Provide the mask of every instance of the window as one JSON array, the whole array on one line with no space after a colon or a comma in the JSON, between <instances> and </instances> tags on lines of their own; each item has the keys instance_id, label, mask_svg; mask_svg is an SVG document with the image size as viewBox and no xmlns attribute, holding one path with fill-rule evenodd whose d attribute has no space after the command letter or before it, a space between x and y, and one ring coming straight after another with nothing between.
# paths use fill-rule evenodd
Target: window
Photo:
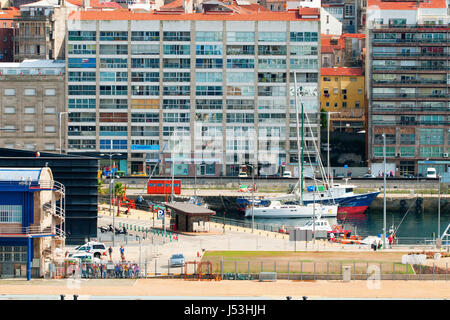
<instances>
[{"instance_id":1,"label":"window","mask_svg":"<svg viewBox=\"0 0 450 320\"><path fill-rule=\"evenodd\" d=\"M169 68L182 69L180 68L189 69L190 67L190 59L188 58L166 58L168 59L163 59L163 67L165 68Z\"/></svg>"},{"instance_id":2,"label":"window","mask_svg":"<svg viewBox=\"0 0 450 320\"><path fill-rule=\"evenodd\" d=\"M96 73L94 72L76 72L70 71L69 74L69 79L67 79L71 82L95 82L96 80ZM48 89L51 90L53 89Z\"/></svg>"},{"instance_id":3,"label":"window","mask_svg":"<svg viewBox=\"0 0 450 320\"><path fill-rule=\"evenodd\" d=\"M259 69L285 69L286 67L286 59L285 59L264 58L261 59L258 59L258 65Z\"/></svg>"},{"instance_id":4,"label":"window","mask_svg":"<svg viewBox=\"0 0 450 320\"><path fill-rule=\"evenodd\" d=\"M191 81L190 74L189 72L164 72L163 77L163 82L189 82ZM158 75L160 74L158 73L157 73Z\"/></svg>"},{"instance_id":5,"label":"window","mask_svg":"<svg viewBox=\"0 0 450 320\"><path fill-rule=\"evenodd\" d=\"M4 113L7 114L15 114L15 107L4 107Z\"/></svg>"},{"instance_id":6,"label":"window","mask_svg":"<svg viewBox=\"0 0 450 320\"><path fill-rule=\"evenodd\" d=\"M222 69L223 65L223 59L219 59L203 58L198 58L200 59L196 59L196 68L209 68L207 69L213 68L218 69Z\"/></svg>"},{"instance_id":7,"label":"window","mask_svg":"<svg viewBox=\"0 0 450 320\"><path fill-rule=\"evenodd\" d=\"M286 42L286 33L284 32L259 32L258 35L258 41L261 42Z\"/></svg>"},{"instance_id":8,"label":"window","mask_svg":"<svg viewBox=\"0 0 450 320\"><path fill-rule=\"evenodd\" d=\"M101 85L100 88L100 95L127 95L127 86L123 86L107 85Z\"/></svg>"},{"instance_id":9,"label":"window","mask_svg":"<svg viewBox=\"0 0 450 320\"><path fill-rule=\"evenodd\" d=\"M199 42L205 42L222 41L223 35L223 33L221 32L212 32L214 31L208 32L204 32L198 31L196 34L196 41Z\"/></svg>"},{"instance_id":10,"label":"window","mask_svg":"<svg viewBox=\"0 0 450 320\"><path fill-rule=\"evenodd\" d=\"M190 46L188 45L163 45L163 53L167 55L189 55L190 53Z\"/></svg>"},{"instance_id":11,"label":"window","mask_svg":"<svg viewBox=\"0 0 450 320\"><path fill-rule=\"evenodd\" d=\"M132 45L131 50L131 54L134 55L159 55L160 51L160 47L159 44L150 44L152 45L146 44L141 44L137 45Z\"/></svg>"},{"instance_id":12,"label":"window","mask_svg":"<svg viewBox=\"0 0 450 320\"><path fill-rule=\"evenodd\" d=\"M147 96L158 96L159 94L159 86L152 86L144 85L140 86L138 85L135 85L131 86L132 91L132 95Z\"/></svg>"},{"instance_id":13,"label":"window","mask_svg":"<svg viewBox=\"0 0 450 320\"><path fill-rule=\"evenodd\" d=\"M126 72L100 72L100 81L103 82L126 82L128 78L128 73Z\"/></svg>"},{"instance_id":14,"label":"window","mask_svg":"<svg viewBox=\"0 0 450 320\"><path fill-rule=\"evenodd\" d=\"M201 96L209 96L207 95L219 96L223 94L222 90L222 86L196 86L196 95Z\"/></svg>"},{"instance_id":15,"label":"window","mask_svg":"<svg viewBox=\"0 0 450 320\"><path fill-rule=\"evenodd\" d=\"M222 73L220 72L196 72L196 81L197 83L208 82L222 82Z\"/></svg>"},{"instance_id":16,"label":"window","mask_svg":"<svg viewBox=\"0 0 450 320\"><path fill-rule=\"evenodd\" d=\"M196 54L199 55L222 55L223 50L223 46L221 45L197 45L196 48Z\"/></svg>"},{"instance_id":17,"label":"window","mask_svg":"<svg viewBox=\"0 0 450 320\"><path fill-rule=\"evenodd\" d=\"M71 109L91 108L94 109L96 108L96 103L95 99L76 99L70 98L72 99L68 99L68 108Z\"/></svg>"},{"instance_id":18,"label":"window","mask_svg":"<svg viewBox=\"0 0 450 320\"><path fill-rule=\"evenodd\" d=\"M124 31L100 31L100 41L126 41L128 38L128 32Z\"/></svg>"},{"instance_id":19,"label":"window","mask_svg":"<svg viewBox=\"0 0 450 320\"><path fill-rule=\"evenodd\" d=\"M261 45L259 46L258 47L258 54L261 55L286 55L286 46L284 45Z\"/></svg>"},{"instance_id":20,"label":"window","mask_svg":"<svg viewBox=\"0 0 450 320\"><path fill-rule=\"evenodd\" d=\"M132 72L131 77L132 77L131 80L133 82L159 82L159 73L157 72Z\"/></svg>"},{"instance_id":21,"label":"window","mask_svg":"<svg viewBox=\"0 0 450 320\"><path fill-rule=\"evenodd\" d=\"M44 114L56 114L56 107L45 107L44 110Z\"/></svg>"},{"instance_id":22,"label":"window","mask_svg":"<svg viewBox=\"0 0 450 320\"><path fill-rule=\"evenodd\" d=\"M30 124L26 125L24 125L24 132L35 132L35 126Z\"/></svg>"},{"instance_id":23,"label":"window","mask_svg":"<svg viewBox=\"0 0 450 320\"><path fill-rule=\"evenodd\" d=\"M0 205L0 223L22 223L22 206L20 205Z\"/></svg>"},{"instance_id":24,"label":"window","mask_svg":"<svg viewBox=\"0 0 450 320\"><path fill-rule=\"evenodd\" d=\"M164 110L171 109L190 109L190 100L167 99L164 99L163 102L163 108Z\"/></svg>"},{"instance_id":25,"label":"window","mask_svg":"<svg viewBox=\"0 0 450 320\"><path fill-rule=\"evenodd\" d=\"M99 67L102 68L110 69L113 68L127 68L128 66L128 62L126 58L101 58ZM134 60L136 59L132 59L132 63Z\"/></svg>"},{"instance_id":26,"label":"window","mask_svg":"<svg viewBox=\"0 0 450 320\"><path fill-rule=\"evenodd\" d=\"M226 88L227 90L226 94L230 96L254 96L254 86L246 86L238 85L236 86L227 86Z\"/></svg>"},{"instance_id":27,"label":"window","mask_svg":"<svg viewBox=\"0 0 450 320\"><path fill-rule=\"evenodd\" d=\"M131 39L133 41L159 41L159 32L155 31L151 32L133 31L132 30Z\"/></svg>"},{"instance_id":28,"label":"window","mask_svg":"<svg viewBox=\"0 0 450 320\"><path fill-rule=\"evenodd\" d=\"M52 151L56 150L56 145L53 143L45 143L45 147L44 145L45 150Z\"/></svg>"},{"instance_id":29,"label":"window","mask_svg":"<svg viewBox=\"0 0 450 320\"><path fill-rule=\"evenodd\" d=\"M255 38L255 33L253 32L227 32L227 42L254 42Z\"/></svg>"},{"instance_id":30,"label":"window","mask_svg":"<svg viewBox=\"0 0 450 320\"><path fill-rule=\"evenodd\" d=\"M7 96L15 96L15 89L5 89L4 91L4 95Z\"/></svg>"},{"instance_id":31,"label":"window","mask_svg":"<svg viewBox=\"0 0 450 320\"><path fill-rule=\"evenodd\" d=\"M56 89L50 88L52 89L45 89L44 93L46 97L47 96L55 96L56 94Z\"/></svg>"},{"instance_id":32,"label":"window","mask_svg":"<svg viewBox=\"0 0 450 320\"><path fill-rule=\"evenodd\" d=\"M124 55L128 54L128 46L126 45L100 45L100 54L103 55L113 55L120 54Z\"/></svg>"},{"instance_id":33,"label":"window","mask_svg":"<svg viewBox=\"0 0 450 320\"><path fill-rule=\"evenodd\" d=\"M247 68L249 69L254 68L254 59L227 59L227 68Z\"/></svg>"},{"instance_id":34,"label":"window","mask_svg":"<svg viewBox=\"0 0 450 320\"><path fill-rule=\"evenodd\" d=\"M94 44L69 44L68 47L69 54L84 54L82 55L91 54L96 54L96 45Z\"/></svg>"},{"instance_id":35,"label":"window","mask_svg":"<svg viewBox=\"0 0 450 320\"><path fill-rule=\"evenodd\" d=\"M96 41L96 31L69 31L68 34L68 40L71 41Z\"/></svg>"},{"instance_id":36,"label":"window","mask_svg":"<svg viewBox=\"0 0 450 320\"><path fill-rule=\"evenodd\" d=\"M35 107L25 107L24 110L24 114L35 114Z\"/></svg>"},{"instance_id":37,"label":"window","mask_svg":"<svg viewBox=\"0 0 450 320\"><path fill-rule=\"evenodd\" d=\"M185 96L189 96L190 94L190 86L180 86L175 85L171 86L164 86L163 89L163 95L169 95L178 96L176 95Z\"/></svg>"},{"instance_id":38,"label":"window","mask_svg":"<svg viewBox=\"0 0 450 320\"><path fill-rule=\"evenodd\" d=\"M96 58L68 58L68 67L71 68L96 68Z\"/></svg>"},{"instance_id":39,"label":"window","mask_svg":"<svg viewBox=\"0 0 450 320\"><path fill-rule=\"evenodd\" d=\"M52 125L46 125L44 129L45 132L48 133L55 133L56 131L56 127Z\"/></svg>"},{"instance_id":40,"label":"window","mask_svg":"<svg viewBox=\"0 0 450 320\"><path fill-rule=\"evenodd\" d=\"M255 47L254 45L227 45L226 48L226 54L229 55L254 55Z\"/></svg>"},{"instance_id":41,"label":"window","mask_svg":"<svg viewBox=\"0 0 450 320\"><path fill-rule=\"evenodd\" d=\"M227 78L227 83L253 83L254 81L254 73L246 72L229 72L226 74Z\"/></svg>"},{"instance_id":42,"label":"window","mask_svg":"<svg viewBox=\"0 0 450 320\"><path fill-rule=\"evenodd\" d=\"M165 31L163 34L164 41L190 41L190 32L181 32Z\"/></svg>"},{"instance_id":43,"label":"window","mask_svg":"<svg viewBox=\"0 0 450 320\"><path fill-rule=\"evenodd\" d=\"M200 99L202 100L198 99L197 101L196 99L196 108L197 110L201 110L214 109L212 110L222 109L222 100L204 99L206 100Z\"/></svg>"},{"instance_id":44,"label":"window","mask_svg":"<svg viewBox=\"0 0 450 320\"><path fill-rule=\"evenodd\" d=\"M318 33L316 32L290 32L290 41L293 42L317 42L318 40Z\"/></svg>"}]
</instances>

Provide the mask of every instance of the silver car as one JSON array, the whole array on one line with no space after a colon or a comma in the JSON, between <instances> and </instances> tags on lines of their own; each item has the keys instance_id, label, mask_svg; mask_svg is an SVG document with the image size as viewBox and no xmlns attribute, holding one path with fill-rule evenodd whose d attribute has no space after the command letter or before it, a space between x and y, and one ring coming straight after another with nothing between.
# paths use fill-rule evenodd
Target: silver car
<instances>
[{"instance_id":1,"label":"silver car","mask_svg":"<svg viewBox=\"0 0 450 320\"><path fill-rule=\"evenodd\" d=\"M174 254L170 259L170 265L171 267L180 266L184 266L185 264L185 256L184 258L183 254Z\"/></svg>"}]
</instances>

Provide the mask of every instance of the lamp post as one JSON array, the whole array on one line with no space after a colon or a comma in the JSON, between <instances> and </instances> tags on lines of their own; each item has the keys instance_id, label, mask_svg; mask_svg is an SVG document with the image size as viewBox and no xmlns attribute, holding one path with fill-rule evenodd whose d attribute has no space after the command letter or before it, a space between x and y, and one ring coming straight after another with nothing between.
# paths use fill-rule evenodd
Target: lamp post
<instances>
[{"instance_id":1,"label":"lamp post","mask_svg":"<svg viewBox=\"0 0 450 320\"><path fill-rule=\"evenodd\" d=\"M245 165L252 168L252 234L254 231L254 191L255 187L254 178L254 166L252 165Z\"/></svg>"},{"instance_id":2,"label":"lamp post","mask_svg":"<svg viewBox=\"0 0 450 320\"><path fill-rule=\"evenodd\" d=\"M109 187L110 195L110 212L112 216L113 236L113 248L115 245L115 216L112 207L113 197L115 189L114 186L114 179L112 175L112 156L117 155L123 155L120 153L115 153L103 154L103 153L99 155L102 156L108 155L110 160L110 189Z\"/></svg>"},{"instance_id":3,"label":"lamp post","mask_svg":"<svg viewBox=\"0 0 450 320\"><path fill-rule=\"evenodd\" d=\"M63 113L64 114L68 114L70 112L60 112L58 113L59 117L59 152L61 155L62 151L62 119L61 121Z\"/></svg>"},{"instance_id":4,"label":"lamp post","mask_svg":"<svg viewBox=\"0 0 450 320\"><path fill-rule=\"evenodd\" d=\"M438 237L436 238L440 239L440 208L441 204L440 200L441 194L440 190L441 184L441 175L439 170L439 174L438 179L439 179L438 184L439 182L438 191L438 234L437 232Z\"/></svg>"},{"instance_id":5,"label":"lamp post","mask_svg":"<svg viewBox=\"0 0 450 320\"><path fill-rule=\"evenodd\" d=\"M384 184L384 197L383 202L384 200L383 211L383 235L382 233L383 239L383 248L386 248L386 136L383 132L382 136L383 138L383 148L384 168L384 172L383 176Z\"/></svg>"}]
</instances>

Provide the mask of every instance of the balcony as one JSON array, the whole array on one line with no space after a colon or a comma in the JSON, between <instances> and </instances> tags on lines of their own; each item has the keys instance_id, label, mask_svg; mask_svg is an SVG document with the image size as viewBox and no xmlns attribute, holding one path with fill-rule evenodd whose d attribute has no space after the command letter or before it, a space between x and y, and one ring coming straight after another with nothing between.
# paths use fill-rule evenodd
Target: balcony
<instances>
[{"instance_id":1,"label":"balcony","mask_svg":"<svg viewBox=\"0 0 450 320\"><path fill-rule=\"evenodd\" d=\"M447 81L443 79L443 80L416 79L415 79L412 79L408 80L396 80L392 81L388 80L373 80L372 83L374 87L381 87L379 86L385 87L386 85L400 87L435 87L433 86L445 87L450 86L450 83L447 83Z\"/></svg>"},{"instance_id":2,"label":"balcony","mask_svg":"<svg viewBox=\"0 0 450 320\"><path fill-rule=\"evenodd\" d=\"M446 101L449 99L447 93L431 94L409 93L372 93L372 99L397 99L401 101L401 100L406 99L417 99L436 100L440 101L441 100Z\"/></svg>"},{"instance_id":3,"label":"balcony","mask_svg":"<svg viewBox=\"0 0 450 320\"><path fill-rule=\"evenodd\" d=\"M387 112L400 113L415 113L419 112L423 113L436 112L447 112L449 111L447 107L446 106L438 107L434 107L430 106L428 107L418 106L420 107L412 106L405 107L403 106L381 106L374 104L372 106L371 112L374 113L383 113Z\"/></svg>"}]
</instances>

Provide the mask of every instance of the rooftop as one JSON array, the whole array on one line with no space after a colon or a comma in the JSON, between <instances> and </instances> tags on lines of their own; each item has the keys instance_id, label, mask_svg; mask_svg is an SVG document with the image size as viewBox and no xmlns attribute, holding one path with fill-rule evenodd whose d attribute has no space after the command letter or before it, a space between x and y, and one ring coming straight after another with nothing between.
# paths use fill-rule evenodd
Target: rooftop
<instances>
[{"instance_id":1,"label":"rooftop","mask_svg":"<svg viewBox=\"0 0 450 320\"><path fill-rule=\"evenodd\" d=\"M363 73L363 69L361 68L338 67L337 67L333 68L321 68L321 76L361 76Z\"/></svg>"},{"instance_id":2,"label":"rooftop","mask_svg":"<svg viewBox=\"0 0 450 320\"><path fill-rule=\"evenodd\" d=\"M215 215L215 212L207 208L203 207L190 203L179 203L175 202L173 203L169 203L165 204L166 206L167 207L172 209L177 213L178 213L190 216L207 215Z\"/></svg>"},{"instance_id":3,"label":"rooftop","mask_svg":"<svg viewBox=\"0 0 450 320\"><path fill-rule=\"evenodd\" d=\"M242 10L242 7L239 7L239 12L234 11L230 13L223 12L205 13L178 13L174 12L168 13L148 12L133 12L126 9L120 9L109 11L82 11L72 12L69 16L69 20L158 20L178 20L219 21L227 20L228 21L298 21L302 20L307 21L318 21L320 18L318 9L313 8L299 8L298 10L285 12L275 12L259 10L260 11L250 10ZM310 10L314 9L314 13Z\"/></svg>"},{"instance_id":4,"label":"rooftop","mask_svg":"<svg viewBox=\"0 0 450 320\"><path fill-rule=\"evenodd\" d=\"M382 10L406 10L429 9L443 9L447 8L447 4L446 0L432 0L408 1L398 1L372 0L368 0L367 7L368 9L375 10L379 9Z\"/></svg>"}]
</instances>

